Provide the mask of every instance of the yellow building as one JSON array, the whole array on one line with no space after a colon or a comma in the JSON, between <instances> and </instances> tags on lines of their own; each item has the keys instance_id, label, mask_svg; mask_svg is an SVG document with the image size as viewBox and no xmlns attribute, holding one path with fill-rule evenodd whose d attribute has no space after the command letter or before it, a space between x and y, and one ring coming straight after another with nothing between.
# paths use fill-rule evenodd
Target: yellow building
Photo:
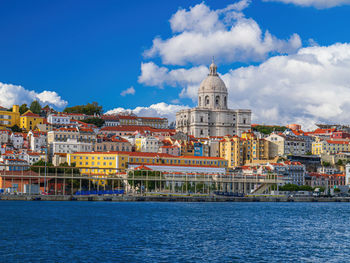
<instances>
[{"instance_id":1,"label":"yellow building","mask_svg":"<svg viewBox=\"0 0 350 263\"><path fill-rule=\"evenodd\" d=\"M141 152L141 150L142 138L136 138L135 141L135 151L137 152Z\"/></svg>"},{"instance_id":2,"label":"yellow building","mask_svg":"<svg viewBox=\"0 0 350 263\"><path fill-rule=\"evenodd\" d=\"M227 168L227 161L222 158L214 157L183 156L175 156L163 153L153 153L131 152L76 152L78 153L67 154L67 161L70 165L74 163L76 167L81 168L81 172L84 174L114 174L120 170L122 171L128 168L137 166L148 165L152 168L152 166L164 166L165 169L169 169L169 166L202 167L203 169L208 168Z\"/></svg>"},{"instance_id":3,"label":"yellow building","mask_svg":"<svg viewBox=\"0 0 350 263\"><path fill-rule=\"evenodd\" d=\"M243 150L243 142L238 136L230 137L226 136L218 143L220 143L220 147L219 153L220 151L220 157L223 158L228 161L228 167L231 168L238 166L240 166L244 164L243 159L244 161Z\"/></svg>"},{"instance_id":4,"label":"yellow building","mask_svg":"<svg viewBox=\"0 0 350 263\"><path fill-rule=\"evenodd\" d=\"M312 153L313 155L330 154L335 154L341 152L350 152L350 146L349 141L341 141L323 140L317 138L315 142L312 143Z\"/></svg>"},{"instance_id":5,"label":"yellow building","mask_svg":"<svg viewBox=\"0 0 350 263\"><path fill-rule=\"evenodd\" d=\"M245 132L246 133L242 133L243 147L243 154L244 164L251 163L258 160L268 160L269 158L269 143L267 140L263 139L258 139L253 133Z\"/></svg>"},{"instance_id":6,"label":"yellow building","mask_svg":"<svg viewBox=\"0 0 350 263\"><path fill-rule=\"evenodd\" d=\"M39 116L39 115L32 113L29 109L27 112L20 116L20 128L27 131L34 129L38 124L43 124L44 120L44 118Z\"/></svg>"},{"instance_id":7,"label":"yellow building","mask_svg":"<svg viewBox=\"0 0 350 263\"><path fill-rule=\"evenodd\" d=\"M259 139L255 137L253 133L243 133L241 138L237 136L225 136L219 143L220 152L220 156L228 161L228 167L232 168L261 160L268 160L269 152L269 142L263 139Z\"/></svg>"},{"instance_id":8,"label":"yellow building","mask_svg":"<svg viewBox=\"0 0 350 263\"><path fill-rule=\"evenodd\" d=\"M20 119L19 106L17 105L13 105L13 107L12 111L8 111L5 109L4 108L0 109L0 126L5 127L11 127L15 125L20 126Z\"/></svg>"}]
</instances>

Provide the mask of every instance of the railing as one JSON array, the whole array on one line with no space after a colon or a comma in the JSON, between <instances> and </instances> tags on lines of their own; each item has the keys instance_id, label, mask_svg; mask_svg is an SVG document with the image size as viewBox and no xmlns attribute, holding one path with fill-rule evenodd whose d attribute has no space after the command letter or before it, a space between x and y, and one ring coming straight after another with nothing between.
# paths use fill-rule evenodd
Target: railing
<instances>
[{"instance_id":1,"label":"railing","mask_svg":"<svg viewBox=\"0 0 350 263\"><path fill-rule=\"evenodd\" d=\"M200 173L168 172L140 170L108 168L90 167L41 166L17 165L0 165L0 188L5 189L19 184L18 191L24 193L25 185L35 184L39 186L41 192L55 194L73 194L78 191L89 190L110 190L123 188L127 194L142 194L156 191L179 192L184 193L195 192L210 194L216 191L226 191L248 193L255 189L259 186L265 184L270 185L283 184L286 179L275 174L270 174L266 175L258 174L250 174L228 173L224 174L216 173ZM99 172L92 173L93 168Z\"/></svg>"}]
</instances>

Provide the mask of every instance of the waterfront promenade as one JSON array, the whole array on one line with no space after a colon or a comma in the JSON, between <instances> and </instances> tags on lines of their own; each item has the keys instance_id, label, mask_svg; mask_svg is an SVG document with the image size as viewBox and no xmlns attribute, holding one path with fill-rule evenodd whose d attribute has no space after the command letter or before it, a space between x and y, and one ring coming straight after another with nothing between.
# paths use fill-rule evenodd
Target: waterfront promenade
<instances>
[{"instance_id":1,"label":"waterfront promenade","mask_svg":"<svg viewBox=\"0 0 350 263\"><path fill-rule=\"evenodd\" d=\"M281 195L277 196L269 195L255 195L240 197L221 196L213 195L178 195L161 194L157 195L150 195L146 196L134 195L129 195L111 196L107 195L101 196L97 195L89 196L81 196L59 195L55 196L41 195L0 195L0 200L5 201L88 201L111 202L350 202L350 197L321 197L305 196L293 197Z\"/></svg>"}]
</instances>

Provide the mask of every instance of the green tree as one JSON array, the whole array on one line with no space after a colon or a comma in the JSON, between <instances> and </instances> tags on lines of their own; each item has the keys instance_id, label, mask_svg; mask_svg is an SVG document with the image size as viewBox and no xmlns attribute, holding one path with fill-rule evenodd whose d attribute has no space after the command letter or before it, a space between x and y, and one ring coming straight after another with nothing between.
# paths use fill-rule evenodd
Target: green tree
<instances>
[{"instance_id":1,"label":"green tree","mask_svg":"<svg viewBox=\"0 0 350 263\"><path fill-rule=\"evenodd\" d=\"M307 185L301 185L303 186L299 186L299 191L313 191L313 188L311 186Z\"/></svg>"},{"instance_id":2,"label":"green tree","mask_svg":"<svg viewBox=\"0 0 350 263\"><path fill-rule=\"evenodd\" d=\"M279 188L280 191L299 191L299 186L294 184L286 184L280 187Z\"/></svg>"},{"instance_id":3,"label":"green tree","mask_svg":"<svg viewBox=\"0 0 350 263\"><path fill-rule=\"evenodd\" d=\"M32 112L36 114L40 114L41 110L41 107L40 103L36 100L32 102L30 106L31 113Z\"/></svg>"},{"instance_id":4,"label":"green tree","mask_svg":"<svg viewBox=\"0 0 350 263\"><path fill-rule=\"evenodd\" d=\"M14 132L22 132L22 130L19 126L15 124L15 125L11 127L11 131Z\"/></svg>"},{"instance_id":5,"label":"green tree","mask_svg":"<svg viewBox=\"0 0 350 263\"><path fill-rule=\"evenodd\" d=\"M287 128L284 126L268 126L262 125L258 125L253 127L252 128L253 131L257 131L264 134L269 134L273 132L274 131L284 132Z\"/></svg>"},{"instance_id":6,"label":"green tree","mask_svg":"<svg viewBox=\"0 0 350 263\"><path fill-rule=\"evenodd\" d=\"M95 117L91 117L93 118L87 118L89 119L82 120L82 122L96 125L98 127L102 127L105 122L103 119Z\"/></svg>"},{"instance_id":7,"label":"green tree","mask_svg":"<svg viewBox=\"0 0 350 263\"><path fill-rule=\"evenodd\" d=\"M342 160L340 159L339 159L336 164L339 166L343 166L344 164Z\"/></svg>"},{"instance_id":8,"label":"green tree","mask_svg":"<svg viewBox=\"0 0 350 263\"><path fill-rule=\"evenodd\" d=\"M27 104L23 104L19 107L19 111L21 115L25 113L25 112L29 110L29 107L28 109Z\"/></svg>"},{"instance_id":9,"label":"green tree","mask_svg":"<svg viewBox=\"0 0 350 263\"><path fill-rule=\"evenodd\" d=\"M324 161L322 161L322 165L325 167L327 167L331 166L330 162Z\"/></svg>"},{"instance_id":10,"label":"green tree","mask_svg":"<svg viewBox=\"0 0 350 263\"><path fill-rule=\"evenodd\" d=\"M71 107L68 107L64 109L64 112L69 113L77 113L89 115L93 115L95 114L100 115L103 113L103 109L101 105L100 107L97 102L93 102L85 105L79 105Z\"/></svg>"}]
</instances>

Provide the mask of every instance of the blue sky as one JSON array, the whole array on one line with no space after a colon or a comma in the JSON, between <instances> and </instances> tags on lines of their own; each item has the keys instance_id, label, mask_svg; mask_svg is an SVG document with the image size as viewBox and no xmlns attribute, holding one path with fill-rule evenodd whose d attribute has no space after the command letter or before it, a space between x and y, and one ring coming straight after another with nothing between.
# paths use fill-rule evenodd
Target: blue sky
<instances>
[{"instance_id":1,"label":"blue sky","mask_svg":"<svg viewBox=\"0 0 350 263\"><path fill-rule=\"evenodd\" d=\"M185 62L165 62L160 50L148 57L144 53L152 48L154 38L159 37L164 41L183 34L186 30L172 30L169 20L181 9L189 13L193 7L200 4L215 13L239 1L162 1L158 0L140 1L17 1L0 1L0 31L1 35L0 48L0 83L10 85L2 93L0 88L0 103L5 104L10 102L19 103L29 101L40 93L45 102L43 91L57 92L45 101L54 105L58 98L67 102L69 106L97 101L107 110L118 108L133 109L138 106L148 107L161 102L177 105L195 106L195 97L187 86L195 83L160 80L155 86L148 81L140 81L141 71L141 63L153 63L170 71L182 68L186 70L202 66L208 66L213 54L201 54L202 59L196 59L197 53L185 58ZM221 74L227 74L241 67L245 70L251 65L258 68L271 58L285 56L292 56L301 49L316 45L322 48L338 43L347 44L350 40L350 20L348 16L350 8L346 0L338 0L339 6L328 8L314 7L311 0L305 0L306 6L281 3L285 0L269 2L255 0L246 2L246 8L234 11L256 23L264 35L266 30L278 40L287 41L293 34L297 34L301 44L292 46L287 43L281 52L278 48L271 48L261 56L252 55L242 47L234 51L245 55L225 59L225 54L218 55L216 60ZM241 95L235 100L235 90L242 89L237 86L230 93L232 107L251 107L257 112L265 110L265 114L256 114L255 120L259 122L323 121L344 120L335 116L341 115L349 102L343 101L331 116L323 113L330 110L326 96L304 113L301 108L289 108L287 114L283 108L264 107L245 102ZM125 90L134 87L134 94L119 95ZM225 24L227 30L239 20L234 19ZM5 98L8 91L17 89L11 98ZM234 81L227 75L224 81L228 85ZM55 104L60 108L67 104L64 102ZM321 114L312 114L312 109L319 110ZM155 113L138 110L140 114ZM294 92L292 85L289 92ZM213 31L221 30L213 27ZM334 82L330 82L329 90ZM276 97L276 104L280 102ZM207 60L202 58L207 55Z\"/></svg>"}]
</instances>

